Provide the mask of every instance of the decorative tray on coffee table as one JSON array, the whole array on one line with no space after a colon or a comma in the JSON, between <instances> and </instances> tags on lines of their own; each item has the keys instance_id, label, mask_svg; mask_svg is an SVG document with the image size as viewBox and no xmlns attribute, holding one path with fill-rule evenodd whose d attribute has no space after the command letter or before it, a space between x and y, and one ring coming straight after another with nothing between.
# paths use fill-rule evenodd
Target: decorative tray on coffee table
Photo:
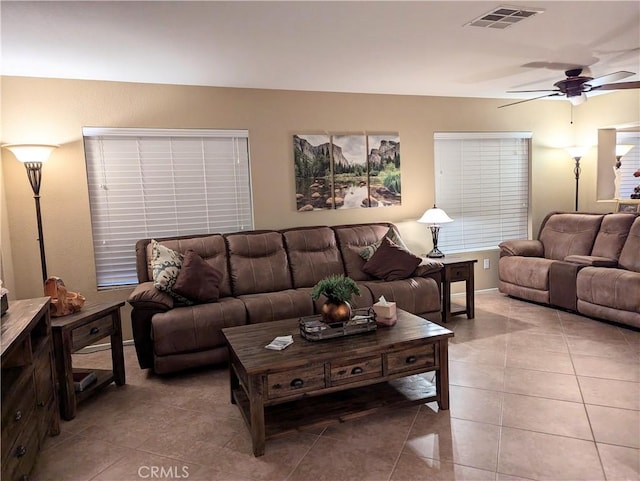
<instances>
[{"instance_id":1,"label":"decorative tray on coffee table","mask_svg":"<svg viewBox=\"0 0 640 481\"><path fill-rule=\"evenodd\" d=\"M317 315L302 317L299 322L301 336L310 341L316 341L346 336L373 331L377 329L375 313L372 308L362 308L360 309L353 309L351 318L347 321L343 322L329 324L325 323L321 315Z\"/></svg>"}]
</instances>

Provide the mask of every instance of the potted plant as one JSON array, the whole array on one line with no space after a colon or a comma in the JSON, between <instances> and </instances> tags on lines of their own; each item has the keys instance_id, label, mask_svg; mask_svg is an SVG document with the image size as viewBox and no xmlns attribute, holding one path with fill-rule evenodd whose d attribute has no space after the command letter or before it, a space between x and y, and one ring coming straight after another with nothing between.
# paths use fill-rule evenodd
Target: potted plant
<instances>
[{"instance_id":1,"label":"potted plant","mask_svg":"<svg viewBox=\"0 0 640 481\"><path fill-rule=\"evenodd\" d=\"M323 319L329 324L348 321L351 316L351 308L349 301L353 294L360 295L360 290L354 280L348 277L341 275L333 275L320 280L314 287L311 295L314 300L320 299L321 294L325 296L327 300L322 307L321 312Z\"/></svg>"}]
</instances>

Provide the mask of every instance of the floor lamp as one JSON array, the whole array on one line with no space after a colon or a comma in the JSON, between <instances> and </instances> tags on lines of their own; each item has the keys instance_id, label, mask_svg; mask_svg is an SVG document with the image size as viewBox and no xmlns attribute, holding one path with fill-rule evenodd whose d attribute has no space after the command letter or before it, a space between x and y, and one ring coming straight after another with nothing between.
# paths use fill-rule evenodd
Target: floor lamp
<instances>
[{"instance_id":1,"label":"floor lamp","mask_svg":"<svg viewBox=\"0 0 640 481\"><path fill-rule=\"evenodd\" d=\"M575 146L573 147L567 147L566 149L569 154L574 158L575 162L574 172L575 178L575 211L578 212L578 203L579 183L579 179L581 171L580 165L580 161L582 157L588 148L583 146Z\"/></svg>"},{"instance_id":2,"label":"floor lamp","mask_svg":"<svg viewBox=\"0 0 640 481\"><path fill-rule=\"evenodd\" d=\"M2 146L11 151L20 162L24 163L27 173L34 195L37 223L38 235L43 283L48 279L47 273L45 252L40 205L40 193L42 169L42 164L47 161L52 151L59 146L55 145L34 144L9 144Z\"/></svg>"}]
</instances>

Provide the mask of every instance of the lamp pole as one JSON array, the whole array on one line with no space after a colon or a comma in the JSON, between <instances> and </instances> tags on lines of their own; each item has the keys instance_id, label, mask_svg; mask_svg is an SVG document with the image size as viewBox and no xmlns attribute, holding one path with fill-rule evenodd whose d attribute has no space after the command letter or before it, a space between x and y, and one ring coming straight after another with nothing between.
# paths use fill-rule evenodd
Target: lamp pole
<instances>
[{"instance_id":1,"label":"lamp pole","mask_svg":"<svg viewBox=\"0 0 640 481\"><path fill-rule=\"evenodd\" d=\"M586 150L590 147L586 146L575 146L573 147L567 147L566 150L571 156L575 161L574 173L575 177L575 211L578 212L579 200L579 179L581 171L580 165L580 161Z\"/></svg>"},{"instance_id":2,"label":"lamp pole","mask_svg":"<svg viewBox=\"0 0 640 481\"><path fill-rule=\"evenodd\" d=\"M580 157L575 157L575 165L574 169L575 179L575 210L577 213L578 209L578 203L579 195L578 197L579 189L579 179L581 171L580 164Z\"/></svg>"},{"instance_id":3,"label":"lamp pole","mask_svg":"<svg viewBox=\"0 0 640 481\"><path fill-rule=\"evenodd\" d=\"M41 266L43 282L45 282L48 277L47 272L42 223L40 203L40 190L41 182L42 162L25 162L25 166L30 183L33 191L36 210L38 237L41 261Z\"/></svg>"}]
</instances>

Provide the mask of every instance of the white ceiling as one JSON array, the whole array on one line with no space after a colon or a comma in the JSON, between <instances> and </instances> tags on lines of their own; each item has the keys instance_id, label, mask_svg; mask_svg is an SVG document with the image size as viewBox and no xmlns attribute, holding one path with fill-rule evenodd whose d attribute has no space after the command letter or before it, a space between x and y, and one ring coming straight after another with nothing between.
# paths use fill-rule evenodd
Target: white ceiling
<instances>
[{"instance_id":1,"label":"white ceiling","mask_svg":"<svg viewBox=\"0 0 640 481\"><path fill-rule=\"evenodd\" d=\"M230 1L66 2L47 1L31 2L2 0L0 4L2 75L276 89L501 98L529 98L537 94L505 94L505 90L553 88L553 83L564 78L564 70L571 66L589 66L594 77L626 69L637 74L623 81L639 80L640 67L640 1L453 1L257 2ZM541 9L545 12L503 30L463 26L468 22L502 4Z\"/></svg>"}]
</instances>

